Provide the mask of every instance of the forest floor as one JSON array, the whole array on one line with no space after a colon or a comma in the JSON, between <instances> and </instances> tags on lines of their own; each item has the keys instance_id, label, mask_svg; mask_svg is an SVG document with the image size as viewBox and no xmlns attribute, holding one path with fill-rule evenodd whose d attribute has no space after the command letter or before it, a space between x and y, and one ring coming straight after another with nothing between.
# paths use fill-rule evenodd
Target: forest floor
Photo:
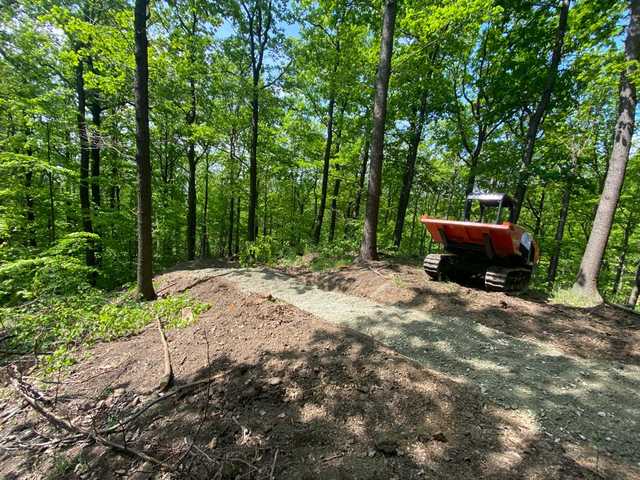
<instances>
[{"instance_id":1,"label":"forest floor","mask_svg":"<svg viewBox=\"0 0 640 480\"><path fill-rule=\"evenodd\" d=\"M635 316L609 307L586 311L548 305L542 301L474 290L453 284L429 282L416 267L381 263L317 273L302 268L280 271L271 269L208 268L193 263L157 278L158 293L165 296L185 291L212 306L193 325L166 333L178 385L212 377L212 382L159 402L128 424L125 432L110 437L180 467L181 474L162 474L152 465L85 441L62 447L42 440L59 435L32 411L9 397L0 403L0 478L119 478L396 479L547 479L640 479L640 398L640 330ZM137 336L97 345L78 354L78 362L59 383L39 384L54 401L56 411L78 425L98 430L113 424L157 398L154 389L162 375L162 350L153 324Z\"/></svg>"}]
</instances>

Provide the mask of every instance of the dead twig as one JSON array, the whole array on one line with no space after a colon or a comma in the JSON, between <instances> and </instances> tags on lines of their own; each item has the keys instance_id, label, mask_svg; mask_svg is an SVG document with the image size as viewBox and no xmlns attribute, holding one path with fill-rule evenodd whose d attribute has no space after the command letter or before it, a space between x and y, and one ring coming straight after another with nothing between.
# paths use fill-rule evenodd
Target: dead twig
<instances>
[{"instance_id":1,"label":"dead twig","mask_svg":"<svg viewBox=\"0 0 640 480\"><path fill-rule=\"evenodd\" d=\"M168 471L175 471L174 467L151 456L142 451L114 442L103 436L97 432L86 431L75 426L65 419L60 417L42 405L30 393L36 390L31 386L26 384L20 379L18 370L14 368L9 370L10 384L16 392L24 398L31 407L51 424L74 435L85 437L123 453L138 457L144 460L155 464Z\"/></svg>"},{"instance_id":2,"label":"dead twig","mask_svg":"<svg viewBox=\"0 0 640 480\"><path fill-rule=\"evenodd\" d=\"M119 430L129 423L130 423L156 404L168 399L184 391L201 385L210 383L225 375L225 373L220 373L218 375L179 386L159 397L151 400L144 405L137 411L119 423L115 426L105 430L101 430L100 433L105 434L113 433Z\"/></svg>"},{"instance_id":3,"label":"dead twig","mask_svg":"<svg viewBox=\"0 0 640 480\"><path fill-rule=\"evenodd\" d=\"M274 478L274 473L277 459L279 451L277 448L276 450L271 468L270 473L270 480L273 480Z\"/></svg>"},{"instance_id":4,"label":"dead twig","mask_svg":"<svg viewBox=\"0 0 640 480\"><path fill-rule=\"evenodd\" d=\"M156 324L160 337L163 349L164 361L164 374L159 384L159 390L163 392L173 385L174 377L169 349L167 340L159 317L156 315Z\"/></svg>"}]
</instances>

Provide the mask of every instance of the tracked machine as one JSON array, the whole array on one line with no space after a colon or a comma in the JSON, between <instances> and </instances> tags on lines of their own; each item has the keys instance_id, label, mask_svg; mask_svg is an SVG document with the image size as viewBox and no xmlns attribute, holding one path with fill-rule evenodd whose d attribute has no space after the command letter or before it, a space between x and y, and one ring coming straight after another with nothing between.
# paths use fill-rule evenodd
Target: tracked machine
<instances>
[{"instance_id":1,"label":"tracked machine","mask_svg":"<svg viewBox=\"0 0 640 480\"><path fill-rule=\"evenodd\" d=\"M456 281L480 280L488 291L518 291L526 288L539 258L538 246L532 236L521 227L513 223L515 203L507 194L472 194L466 198L463 221L432 218L427 215L422 215L421 220L435 242L442 244L445 253L427 255L424 261L424 270L434 280L448 279ZM471 221L472 216L480 217L477 221Z\"/></svg>"}]
</instances>

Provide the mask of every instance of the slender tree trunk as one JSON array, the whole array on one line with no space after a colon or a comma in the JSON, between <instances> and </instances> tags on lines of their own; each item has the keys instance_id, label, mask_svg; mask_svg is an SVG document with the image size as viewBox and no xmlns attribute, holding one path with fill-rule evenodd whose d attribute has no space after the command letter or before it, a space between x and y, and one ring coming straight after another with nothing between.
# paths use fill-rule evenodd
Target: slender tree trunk
<instances>
[{"instance_id":1,"label":"slender tree trunk","mask_svg":"<svg viewBox=\"0 0 640 480\"><path fill-rule=\"evenodd\" d=\"M339 194L341 182L340 171L340 165L336 163L335 167L336 177L334 181L334 185L331 204L331 213L329 237L329 242L333 242L335 235L335 230L337 218L337 201ZM344 116L345 104L342 104L339 117L339 125L336 134L336 140L335 157L339 154L341 147L342 129Z\"/></svg>"},{"instance_id":2,"label":"slender tree trunk","mask_svg":"<svg viewBox=\"0 0 640 480\"><path fill-rule=\"evenodd\" d=\"M391 63L397 4L396 0L385 0L379 62L376 79L374 104L373 109L373 123L371 141L371 160L366 211L360 255L363 260L374 260L378 258L377 245L377 233L384 149L385 125L387 105L388 88L391 71Z\"/></svg>"},{"instance_id":3,"label":"slender tree trunk","mask_svg":"<svg viewBox=\"0 0 640 480\"><path fill-rule=\"evenodd\" d=\"M187 156L189 172L187 200L187 259L192 261L195 257L196 231L196 219L197 199L196 184L197 162L194 141L190 139L188 145ZM195 83L193 79L190 79L190 96L191 106L187 118L187 125L194 126L196 119L196 102Z\"/></svg>"},{"instance_id":4,"label":"slender tree trunk","mask_svg":"<svg viewBox=\"0 0 640 480\"><path fill-rule=\"evenodd\" d=\"M231 198L229 215L228 244L228 253L229 257L233 257L233 235L236 224L234 220L235 208L235 178L233 165L235 161L235 129L232 127L229 137L229 181ZM239 204L239 198L237 203Z\"/></svg>"},{"instance_id":5,"label":"slender tree trunk","mask_svg":"<svg viewBox=\"0 0 640 480\"><path fill-rule=\"evenodd\" d=\"M76 70L76 92L78 101L77 124L80 146L80 172L79 187L80 203L83 231L89 233L93 233L89 191L89 171L90 155L87 128L86 125L86 93L84 85L84 65L83 60L79 60ZM86 253L86 262L88 266L92 267L96 265L95 248L89 247Z\"/></svg>"},{"instance_id":6,"label":"slender tree trunk","mask_svg":"<svg viewBox=\"0 0 640 480\"><path fill-rule=\"evenodd\" d=\"M410 239L410 245L412 250L414 243L414 237L417 219L418 213L419 201L422 194L421 188L415 196L413 212L411 224Z\"/></svg>"},{"instance_id":7,"label":"slender tree trunk","mask_svg":"<svg viewBox=\"0 0 640 480\"><path fill-rule=\"evenodd\" d=\"M364 142L363 147L360 154L360 169L358 177L358 186L356 194L355 204L353 218L356 219L360 217L360 212L362 193L364 189L364 185L366 177L367 166L369 161L370 143L369 138L366 138Z\"/></svg>"},{"instance_id":8,"label":"slender tree trunk","mask_svg":"<svg viewBox=\"0 0 640 480\"><path fill-rule=\"evenodd\" d=\"M327 135L324 152L323 161L322 183L321 184L321 194L313 229L313 240L317 245L320 241L321 233L326 202L331 154L333 135L333 128L335 104L335 94L332 93L328 108L328 117L326 135Z\"/></svg>"},{"instance_id":9,"label":"slender tree trunk","mask_svg":"<svg viewBox=\"0 0 640 480\"><path fill-rule=\"evenodd\" d=\"M232 195L231 200L229 214L229 226L227 244L229 257L233 256L233 233L235 225L234 217L235 211L235 199Z\"/></svg>"},{"instance_id":10,"label":"slender tree trunk","mask_svg":"<svg viewBox=\"0 0 640 480\"><path fill-rule=\"evenodd\" d=\"M412 119L411 126L411 135L407 157L403 177L403 181L399 200L394 233L394 244L399 250L401 242L405 220L406 213L409 203L415 170L415 165L426 116L427 94L426 90L422 92L417 118Z\"/></svg>"},{"instance_id":11,"label":"slender tree trunk","mask_svg":"<svg viewBox=\"0 0 640 480\"><path fill-rule=\"evenodd\" d=\"M516 205L515 208L515 222L518 221L528 185L529 169L533 156L537 134L544 115L550 103L557 77L558 67L561 60L565 34L567 30L567 25L570 2L570 0L561 0L561 3L558 26L550 64L547 73L541 98L529 122L523 154L522 161L522 170L518 180L515 196Z\"/></svg>"},{"instance_id":12,"label":"slender tree trunk","mask_svg":"<svg viewBox=\"0 0 640 480\"><path fill-rule=\"evenodd\" d=\"M197 165L195 153L195 146L191 143L188 148L187 155L189 174L188 181L187 204L187 259L192 261L195 257L196 229L196 204L197 200L196 191L196 171Z\"/></svg>"},{"instance_id":13,"label":"slender tree trunk","mask_svg":"<svg viewBox=\"0 0 640 480\"><path fill-rule=\"evenodd\" d=\"M26 198L25 202L26 206L26 216L28 245L31 247L36 247L37 243L35 232L35 221L34 202L32 193L33 171L30 170L25 173L25 184Z\"/></svg>"},{"instance_id":14,"label":"slender tree trunk","mask_svg":"<svg viewBox=\"0 0 640 480\"><path fill-rule=\"evenodd\" d=\"M640 32L639 28L640 14L640 0L630 0L630 6L631 14L625 44L625 57L628 67L621 73L618 117L615 129L615 139L607 171L607 175L594 220L592 228L573 289L582 297L591 299L596 303L602 302L602 298L598 290L597 282L600 268L608 240L625 174L633 134L636 105L636 89L633 79L637 70L635 64L637 60L640 46Z\"/></svg>"},{"instance_id":15,"label":"slender tree trunk","mask_svg":"<svg viewBox=\"0 0 640 480\"><path fill-rule=\"evenodd\" d=\"M54 188L53 171L47 171L49 198L49 245L55 244L56 239L56 220L55 209ZM47 151L47 164L51 166L51 148L50 129L50 125L47 121L46 133Z\"/></svg>"},{"instance_id":16,"label":"slender tree trunk","mask_svg":"<svg viewBox=\"0 0 640 480\"><path fill-rule=\"evenodd\" d=\"M236 203L236 228L235 249L234 251L236 256L239 254L240 246L240 220L241 204L240 197L238 197Z\"/></svg>"},{"instance_id":17,"label":"slender tree trunk","mask_svg":"<svg viewBox=\"0 0 640 480\"><path fill-rule=\"evenodd\" d=\"M252 93L252 100L251 102L252 112L250 150L250 166L249 170L250 182L249 205L248 214L248 241L252 242L255 241L257 232L256 217L256 213L258 201L257 178L257 148L259 132L259 108L258 87L259 77L254 74L254 79Z\"/></svg>"},{"instance_id":18,"label":"slender tree trunk","mask_svg":"<svg viewBox=\"0 0 640 480\"><path fill-rule=\"evenodd\" d=\"M101 151L100 143L101 113L101 106L94 92L90 107L94 129L91 135L91 195L94 205L100 206L101 202L100 183Z\"/></svg>"},{"instance_id":19,"label":"slender tree trunk","mask_svg":"<svg viewBox=\"0 0 640 480\"><path fill-rule=\"evenodd\" d=\"M540 233L543 216L545 202L546 190L546 186L543 185L543 188L538 207L538 213L536 217L536 223L534 229L534 237L538 237Z\"/></svg>"},{"instance_id":20,"label":"slender tree trunk","mask_svg":"<svg viewBox=\"0 0 640 480\"><path fill-rule=\"evenodd\" d=\"M637 303L640 290L640 261L637 266L634 280L634 284L628 300L627 304L630 308L634 309Z\"/></svg>"},{"instance_id":21,"label":"slender tree trunk","mask_svg":"<svg viewBox=\"0 0 640 480\"><path fill-rule=\"evenodd\" d=\"M564 190L562 200L560 213L555 235L553 249L547 273L547 282L550 288L554 285L557 273L561 250L561 246L564 234L564 230L566 225L569 209L572 186L571 180L569 180Z\"/></svg>"},{"instance_id":22,"label":"slender tree trunk","mask_svg":"<svg viewBox=\"0 0 640 480\"><path fill-rule=\"evenodd\" d=\"M262 236L265 237L267 236L268 213L268 183L265 178L264 185L264 201L263 206L264 204L263 211L264 209L263 216L263 221Z\"/></svg>"},{"instance_id":23,"label":"slender tree trunk","mask_svg":"<svg viewBox=\"0 0 640 480\"><path fill-rule=\"evenodd\" d=\"M629 217L626 225L624 231L622 244L620 250L619 261L616 270L612 291L613 295L617 294L620 286L628 251L629 240L635 226L634 221L634 217L632 213L629 213Z\"/></svg>"},{"instance_id":24,"label":"slender tree trunk","mask_svg":"<svg viewBox=\"0 0 640 480\"><path fill-rule=\"evenodd\" d=\"M205 172L204 199L203 206L203 210L201 232L201 257L206 258L210 257L210 252L207 223L208 225L208 212L209 190L209 161L207 157ZM221 249L224 251L224 248Z\"/></svg>"},{"instance_id":25,"label":"slender tree trunk","mask_svg":"<svg viewBox=\"0 0 640 480\"><path fill-rule=\"evenodd\" d=\"M110 191L110 208L116 210L120 210L120 189L118 184L116 183L111 186ZM111 182L117 182L118 174L118 170L116 166L113 166L111 172Z\"/></svg>"},{"instance_id":26,"label":"slender tree trunk","mask_svg":"<svg viewBox=\"0 0 640 480\"><path fill-rule=\"evenodd\" d=\"M151 166L150 153L148 75L147 9L148 0L136 0L134 10L134 27L136 72L134 85L136 120L136 155L138 186L138 209L137 213L138 233L137 284L139 294L146 300L151 300L156 298L152 281L153 271L152 216Z\"/></svg>"}]
</instances>

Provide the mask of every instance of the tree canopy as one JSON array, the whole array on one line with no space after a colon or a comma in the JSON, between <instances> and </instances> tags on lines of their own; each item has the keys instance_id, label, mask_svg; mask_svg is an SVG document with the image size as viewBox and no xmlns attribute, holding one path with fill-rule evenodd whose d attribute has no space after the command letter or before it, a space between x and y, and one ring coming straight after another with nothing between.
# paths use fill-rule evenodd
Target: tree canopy
<instances>
[{"instance_id":1,"label":"tree canopy","mask_svg":"<svg viewBox=\"0 0 640 480\"><path fill-rule=\"evenodd\" d=\"M421 257L437 248L419 222L420 215L461 218L466 194L476 191L507 192L519 197L519 221L541 243L541 258L532 287L548 292L572 285L577 276L617 144L614 128L619 119L620 79L632 86L637 80L636 58L624 51L631 12L630 2L621 0L536 2L503 0L392 1L328 0L287 2L279 0L153 0L147 7L149 135L153 262L155 270L198 257L234 257L243 262L270 261L316 252L335 258L356 256L362 241L367 206L377 201L374 249L387 255ZM35 296L37 282L18 280L42 273L42 264L58 258L60 271L103 288L113 288L135 279L137 259L136 74L134 5L122 0L24 0L0 6L0 255L0 302L15 302ZM615 201L604 253L596 268L597 288L604 299L624 304L638 283L640 217L634 204L640 187L640 159L632 145L619 200ZM389 13L390 3L396 9L384 116L376 115L382 64L383 12ZM379 175L379 191L367 189L369 175Z\"/></svg>"}]
</instances>

